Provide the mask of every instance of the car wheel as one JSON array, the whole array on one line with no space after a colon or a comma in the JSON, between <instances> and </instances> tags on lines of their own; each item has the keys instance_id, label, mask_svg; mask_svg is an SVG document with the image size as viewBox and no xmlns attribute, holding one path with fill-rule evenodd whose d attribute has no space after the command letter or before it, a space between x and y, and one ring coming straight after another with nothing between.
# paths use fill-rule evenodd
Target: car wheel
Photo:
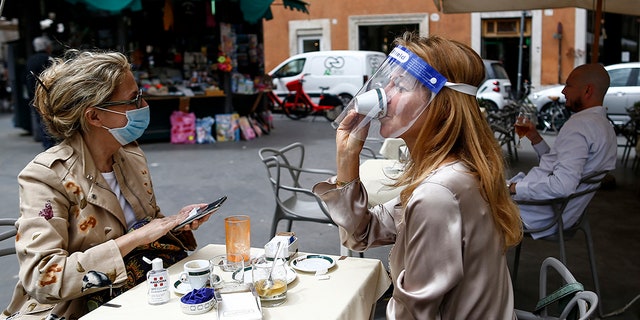
<instances>
[{"instance_id":1,"label":"car wheel","mask_svg":"<svg viewBox=\"0 0 640 320\"><path fill-rule=\"evenodd\" d=\"M341 114L344 108L344 105L342 103L335 105L333 109L327 110L326 110L324 114L325 118L331 122L335 121L337 117Z\"/></svg>"},{"instance_id":2,"label":"car wheel","mask_svg":"<svg viewBox=\"0 0 640 320\"><path fill-rule=\"evenodd\" d=\"M337 96L342 100L343 106L348 106L349 102L352 100L353 96L347 93L342 93Z\"/></svg>"},{"instance_id":3,"label":"car wheel","mask_svg":"<svg viewBox=\"0 0 640 320\"><path fill-rule=\"evenodd\" d=\"M545 131L552 131L556 132L560 130L560 129L568 119L570 115L569 111L564 107L564 103L560 103L556 104L552 102L546 104L542 107L538 113L538 120L537 129Z\"/></svg>"}]
</instances>

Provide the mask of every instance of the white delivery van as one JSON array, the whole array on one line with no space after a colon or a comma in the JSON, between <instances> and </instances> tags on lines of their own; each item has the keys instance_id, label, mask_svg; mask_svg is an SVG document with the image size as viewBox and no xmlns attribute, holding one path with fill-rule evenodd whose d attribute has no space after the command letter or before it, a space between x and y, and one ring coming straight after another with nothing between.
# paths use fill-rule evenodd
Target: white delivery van
<instances>
[{"instance_id":1,"label":"white delivery van","mask_svg":"<svg viewBox=\"0 0 640 320\"><path fill-rule=\"evenodd\" d=\"M274 92L283 100L289 92L286 86L288 82L298 79L304 75L303 87L306 93L314 99L318 98L322 90L321 87L329 88L323 92L339 96L343 101L345 106L385 60L387 56L382 52L368 51L334 50L325 51L309 52L291 56L268 73L273 78Z\"/></svg>"}]
</instances>

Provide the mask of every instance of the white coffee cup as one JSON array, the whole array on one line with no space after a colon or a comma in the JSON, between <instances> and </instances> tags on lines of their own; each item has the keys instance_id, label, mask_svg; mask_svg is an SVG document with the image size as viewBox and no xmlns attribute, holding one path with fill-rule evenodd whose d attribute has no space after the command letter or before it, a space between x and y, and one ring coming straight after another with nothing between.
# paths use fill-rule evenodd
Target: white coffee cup
<instances>
[{"instance_id":1,"label":"white coffee cup","mask_svg":"<svg viewBox=\"0 0 640 320\"><path fill-rule=\"evenodd\" d=\"M200 289L206 286L207 281L209 280L210 270L210 264L208 260L193 260L185 263L183 267L184 271L180 275L180 280L181 282L189 284L192 289Z\"/></svg>"},{"instance_id":2,"label":"white coffee cup","mask_svg":"<svg viewBox=\"0 0 640 320\"><path fill-rule=\"evenodd\" d=\"M357 113L368 116L374 118L381 118L385 116L387 112L387 100L385 91L381 88L377 88L363 93L355 97L355 109Z\"/></svg>"}]
</instances>

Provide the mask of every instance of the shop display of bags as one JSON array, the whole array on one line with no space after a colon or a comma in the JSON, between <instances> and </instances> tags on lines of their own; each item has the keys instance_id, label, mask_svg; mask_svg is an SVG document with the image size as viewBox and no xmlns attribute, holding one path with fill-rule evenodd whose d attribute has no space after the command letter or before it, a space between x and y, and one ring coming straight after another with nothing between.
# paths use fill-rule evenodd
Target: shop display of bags
<instances>
[{"instance_id":1,"label":"shop display of bags","mask_svg":"<svg viewBox=\"0 0 640 320\"><path fill-rule=\"evenodd\" d=\"M196 118L194 113L187 113L180 111L175 111L170 115L171 129L171 143L178 144L194 144L196 141Z\"/></svg>"},{"instance_id":2,"label":"shop display of bags","mask_svg":"<svg viewBox=\"0 0 640 320\"><path fill-rule=\"evenodd\" d=\"M203 144L214 143L216 142L212 134L212 128L215 121L212 117L208 116L203 118L196 118L196 142L199 144Z\"/></svg>"},{"instance_id":3,"label":"shop display of bags","mask_svg":"<svg viewBox=\"0 0 640 320\"><path fill-rule=\"evenodd\" d=\"M239 116L236 112L232 114L215 114L216 135L216 139L218 142L229 141L240 141L240 129L238 123Z\"/></svg>"}]
</instances>

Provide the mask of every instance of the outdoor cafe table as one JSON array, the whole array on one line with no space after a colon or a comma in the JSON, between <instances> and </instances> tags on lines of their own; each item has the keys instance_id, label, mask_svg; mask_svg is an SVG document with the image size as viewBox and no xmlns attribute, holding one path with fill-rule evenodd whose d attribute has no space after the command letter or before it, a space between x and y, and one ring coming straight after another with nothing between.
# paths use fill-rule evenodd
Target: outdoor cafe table
<instances>
[{"instance_id":1,"label":"outdoor cafe table","mask_svg":"<svg viewBox=\"0 0 640 320\"><path fill-rule=\"evenodd\" d=\"M369 207L384 203L398 196L403 188L396 188L389 186L394 182L391 178L395 177L401 172L396 169L400 169L400 165L397 160L389 159L370 159L363 162L360 166L359 170L360 176L360 180L366 189L367 190Z\"/></svg>"},{"instance_id":2,"label":"outdoor cafe table","mask_svg":"<svg viewBox=\"0 0 640 320\"><path fill-rule=\"evenodd\" d=\"M286 303L278 307L262 308L264 320L306 319L369 319L374 310L376 301L382 296L391 283L386 271L380 260L375 259L347 257L341 261L338 256L331 256L337 264L328 271L329 279L322 280L310 273L298 272L295 280L289 284ZM189 315L182 313L180 306L180 296L172 292L170 302L160 305L148 305L147 300L147 288L145 282L129 290L109 302L121 307L102 306L82 317L83 320L102 319L151 319L155 320L168 319L217 319L217 310L213 309L203 314ZM217 255L225 253L225 245L210 244L194 252L190 256L168 268L171 283L177 279L186 261L197 259L209 259ZM251 248L251 256L262 255L263 249Z\"/></svg>"}]
</instances>

